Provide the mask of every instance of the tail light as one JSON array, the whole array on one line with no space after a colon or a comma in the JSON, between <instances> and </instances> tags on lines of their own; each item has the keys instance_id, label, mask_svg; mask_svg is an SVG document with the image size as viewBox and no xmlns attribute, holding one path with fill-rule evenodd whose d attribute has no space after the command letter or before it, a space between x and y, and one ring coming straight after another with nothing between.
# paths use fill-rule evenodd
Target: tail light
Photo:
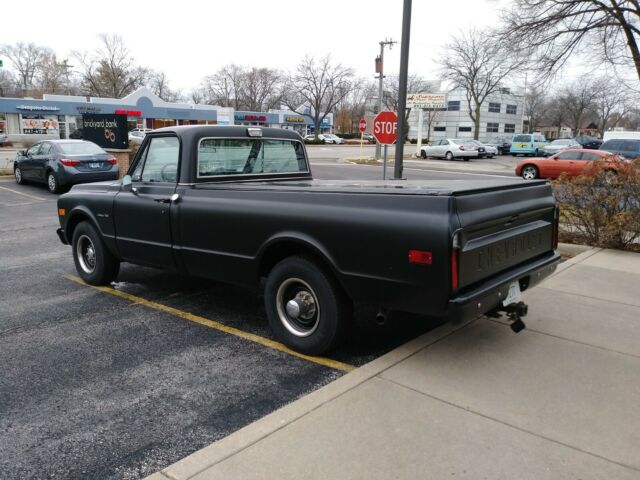
<instances>
[{"instance_id":1,"label":"tail light","mask_svg":"<svg viewBox=\"0 0 640 480\"><path fill-rule=\"evenodd\" d=\"M115 157L111 157L106 161L112 165L116 165L118 162L116 158Z\"/></svg>"},{"instance_id":2,"label":"tail light","mask_svg":"<svg viewBox=\"0 0 640 480\"><path fill-rule=\"evenodd\" d=\"M59 160L63 165L68 166L75 166L79 164L80 162L81 161L77 160L63 158Z\"/></svg>"},{"instance_id":3,"label":"tail light","mask_svg":"<svg viewBox=\"0 0 640 480\"><path fill-rule=\"evenodd\" d=\"M464 151L465 149L465 147L461 145L460 147L459 145L459 150Z\"/></svg>"},{"instance_id":4,"label":"tail light","mask_svg":"<svg viewBox=\"0 0 640 480\"><path fill-rule=\"evenodd\" d=\"M453 237L451 255L451 286L452 290L457 290L459 285L459 254L460 248L459 237L459 233L455 232Z\"/></svg>"},{"instance_id":5,"label":"tail light","mask_svg":"<svg viewBox=\"0 0 640 480\"><path fill-rule=\"evenodd\" d=\"M554 217L552 231L552 247L555 251L558 247L559 238L558 240L559 227L559 208L557 205L554 211Z\"/></svg>"}]
</instances>

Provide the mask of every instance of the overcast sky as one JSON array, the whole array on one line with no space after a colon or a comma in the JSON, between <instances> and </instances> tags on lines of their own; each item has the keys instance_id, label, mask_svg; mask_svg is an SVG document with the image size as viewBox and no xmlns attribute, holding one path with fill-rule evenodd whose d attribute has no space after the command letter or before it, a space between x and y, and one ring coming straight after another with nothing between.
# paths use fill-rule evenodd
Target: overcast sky
<instances>
[{"instance_id":1,"label":"overcast sky","mask_svg":"<svg viewBox=\"0 0 640 480\"><path fill-rule=\"evenodd\" d=\"M188 90L196 86L202 77L229 63L291 70L305 54L320 56L330 53L333 59L353 68L358 76L374 77L374 59L379 50L379 42L386 37L400 41L403 0L325 0L317 2L294 0L258 0L165 2L135 1L83 2L60 0L52 2L5 0L1 8L0 43L31 42L50 47L64 58L74 49L86 50L98 46L97 33L115 33L122 36L135 59L142 65L167 72L172 88ZM410 72L419 74L429 79L437 77L437 66L434 62L449 37L460 30L472 27L488 28L498 23L499 6L509 2L494 0L452 0L446 1L414 0L413 7L410 52ZM391 73L399 71L400 44L385 53L385 72Z\"/></svg>"}]
</instances>

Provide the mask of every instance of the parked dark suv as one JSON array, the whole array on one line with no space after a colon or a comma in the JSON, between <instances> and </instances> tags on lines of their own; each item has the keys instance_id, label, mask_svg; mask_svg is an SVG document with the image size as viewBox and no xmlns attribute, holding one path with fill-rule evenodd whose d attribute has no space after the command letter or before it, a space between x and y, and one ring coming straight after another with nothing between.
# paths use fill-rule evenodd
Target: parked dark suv
<instances>
[{"instance_id":1,"label":"parked dark suv","mask_svg":"<svg viewBox=\"0 0 640 480\"><path fill-rule=\"evenodd\" d=\"M595 137L587 136L578 136L573 139L583 147L581 148L590 149L599 149L603 142Z\"/></svg>"},{"instance_id":2,"label":"parked dark suv","mask_svg":"<svg viewBox=\"0 0 640 480\"><path fill-rule=\"evenodd\" d=\"M640 139L612 139L606 141L600 146L600 150L611 152L632 160L640 157Z\"/></svg>"},{"instance_id":3,"label":"parked dark suv","mask_svg":"<svg viewBox=\"0 0 640 480\"><path fill-rule=\"evenodd\" d=\"M21 184L27 181L44 182L52 193L57 193L74 184L118 179L118 165L117 159L92 142L80 140L51 140L36 143L26 151L19 151L14 164L14 172L17 184Z\"/></svg>"}]
</instances>

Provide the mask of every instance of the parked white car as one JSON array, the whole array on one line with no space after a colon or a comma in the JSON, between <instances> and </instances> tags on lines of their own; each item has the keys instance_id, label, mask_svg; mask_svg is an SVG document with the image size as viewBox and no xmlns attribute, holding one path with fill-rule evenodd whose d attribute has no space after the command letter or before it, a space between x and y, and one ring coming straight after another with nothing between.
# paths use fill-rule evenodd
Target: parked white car
<instances>
[{"instance_id":1,"label":"parked white car","mask_svg":"<svg viewBox=\"0 0 640 480\"><path fill-rule=\"evenodd\" d=\"M128 135L128 140L132 142L132 143L141 144L145 137L147 133L152 131L152 129L144 128L136 128L132 130L131 130Z\"/></svg>"},{"instance_id":2,"label":"parked white car","mask_svg":"<svg viewBox=\"0 0 640 480\"><path fill-rule=\"evenodd\" d=\"M304 140L311 141L315 139L315 135L313 134L309 134L304 136ZM318 134L318 140L319 140L325 143L328 143L324 134Z\"/></svg>"},{"instance_id":3,"label":"parked white car","mask_svg":"<svg viewBox=\"0 0 640 480\"><path fill-rule=\"evenodd\" d=\"M429 145L425 145L421 147L421 157L425 159L429 157L442 158L449 160L453 160L455 158L461 158L466 161L467 161L471 158L478 156L477 146L473 145L469 140L453 139L443 139L441 140L437 140Z\"/></svg>"},{"instance_id":4,"label":"parked white car","mask_svg":"<svg viewBox=\"0 0 640 480\"><path fill-rule=\"evenodd\" d=\"M325 143L342 144L344 143L344 139L333 134L323 134L323 135L325 139Z\"/></svg>"},{"instance_id":5,"label":"parked white car","mask_svg":"<svg viewBox=\"0 0 640 480\"><path fill-rule=\"evenodd\" d=\"M547 145L543 149L543 155L548 156L553 155L562 151L569 149L579 149L583 148L582 145L577 142L573 139L558 139L553 141Z\"/></svg>"}]
</instances>

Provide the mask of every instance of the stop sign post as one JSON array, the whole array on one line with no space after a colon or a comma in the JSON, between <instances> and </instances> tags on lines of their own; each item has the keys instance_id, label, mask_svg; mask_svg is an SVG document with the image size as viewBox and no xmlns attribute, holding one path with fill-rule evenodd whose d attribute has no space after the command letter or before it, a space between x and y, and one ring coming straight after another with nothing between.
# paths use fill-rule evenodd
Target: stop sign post
<instances>
[{"instance_id":1,"label":"stop sign post","mask_svg":"<svg viewBox=\"0 0 640 480\"><path fill-rule=\"evenodd\" d=\"M382 145L384 145L383 179L386 180L387 160L387 146L397 141L397 115L391 111L382 111L374 118L373 125L373 134L377 141Z\"/></svg>"}]
</instances>

